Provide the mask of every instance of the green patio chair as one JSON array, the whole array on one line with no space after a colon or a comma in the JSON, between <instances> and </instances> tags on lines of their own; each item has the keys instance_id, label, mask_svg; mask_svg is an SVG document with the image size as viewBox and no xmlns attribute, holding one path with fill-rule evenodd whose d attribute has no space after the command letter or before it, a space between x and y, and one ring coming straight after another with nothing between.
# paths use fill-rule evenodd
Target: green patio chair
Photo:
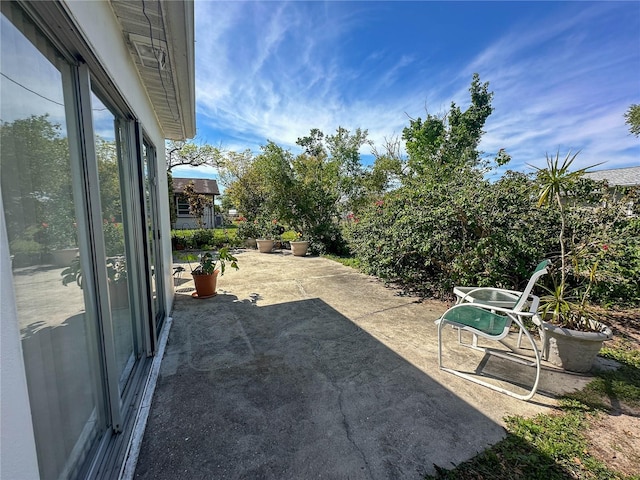
<instances>
[{"instance_id":1,"label":"green patio chair","mask_svg":"<svg viewBox=\"0 0 640 480\"><path fill-rule=\"evenodd\" d=\"M549 262L545 260L538 265L523 292L482 287L471 287L459 297L459 302L444 313L436 322L438 329L438 360L440 369L481 385L522 400L529 400L534 396L539 383L541 368L541 354L532 336L524 324L524 320L528 318L538 325L542 325L537 313L539 299L531 294L534 285L539 278L546 273ZM442 355L442 330L447 323L458 330L458 341L461 345L525 365L535 367L535 379L529 392L524 395L490 383L461 371L443 366ZM478 346L478 337L501 342L508 334L513 323L520 328L518 344L520 348L522 334L529 340L534 358L513 352ZM472 344L463 343L462 331L470 332L472 336Z\"/></svg>"},{"instance_id":2,"label":"green patio chair","mask_svg":"<svg viewBox=\"0 0 640 480\"><path fill-rule=\"evenodd\" d=\"M491 287L472 287L456 286L453 291L457 298L457 304L466 302L473 303L478 303L505 308L513 308L522 296L526 294L526 304L529 308L529 312L536 313L538 309L540 301L539 297L531 293L536 282L544 275L548 272L547 268L551 262L545 259L537 265L530 278L524 291L520 291ZM518 347L521 346L523 331L521 330L518 337ZM546 359L545 343L543 341L542 357ZM537 317L533 316L534 323L540 327L537 321Z\"/></svg>"}]
</instances>

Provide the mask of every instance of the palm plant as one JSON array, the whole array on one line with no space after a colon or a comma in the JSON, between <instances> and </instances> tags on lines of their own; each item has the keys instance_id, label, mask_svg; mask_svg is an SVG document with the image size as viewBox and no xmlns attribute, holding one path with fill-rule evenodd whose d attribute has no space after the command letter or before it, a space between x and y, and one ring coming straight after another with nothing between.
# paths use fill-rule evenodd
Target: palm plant
<instances>
[{"instance_id":1,"label":"palm plant","mask_svg":"<svg viewBox=\"0 0 640 480\"><path fill-rule=\"evenodd\" d=\"M543 309L545 313L551 313L556 321L567 321L571 323L570 317L571 303L566 291L567 275L567 252L565 235L566 229L566 212L563 197L566 198L581 177L590 169L600 164L594 165L570 172L570 168L579 152L572 155L570 151L562 161L557 152L555 157L546 154L547 167L543 168L533 166L537 171L537 177L540 188L538 195L538 207L545 205L551 206L555 205L558 209L561 225L558 239L560 247L560 282L556 285Z\"/></svg>"}]
</instances>

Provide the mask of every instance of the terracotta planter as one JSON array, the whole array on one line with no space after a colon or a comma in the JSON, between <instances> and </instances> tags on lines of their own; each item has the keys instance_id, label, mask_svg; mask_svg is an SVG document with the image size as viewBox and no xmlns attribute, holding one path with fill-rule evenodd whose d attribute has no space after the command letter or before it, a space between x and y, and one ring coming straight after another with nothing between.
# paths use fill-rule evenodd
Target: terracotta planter
<instances>
[{"instance_id":1,"label":"terracotta planter","mask_svg":"<svg viewBox=\"0 0 640 480\"><path fill-rule=\"evenodd\" d=\"M293 241L291 242L290 243L292 252L294 256L306 256L309 245L309 241Z\"/></svg>"},{"instance_id":2,"label":"terracotta planter","mask_svg":"<svg viewBox=\"0 0 640 480\"><path fill-rule=\"evenodd\" d=\"M601 348L604 341L612 338L612 332L610 328L599 322L591 322L593 328L598 331L588 332L578 331L560 327L547 322L542 323L542 332L544 341L543 352L546 352L546 360L555 365L569 371L582 373L587 372L592 368L593 363Z\"/></svg>"},{"instance_id":3,"label":"terracotta planter","mask_svg":"<svg viewBox=\"0 0 640 480\"><path fill-rule=\"evenodd\" d=\"M192 296L195 298L203 299L212 297L216 295L217 277L219 273L219 270L215 270L213 274L208 275L196 274L192 274L196 290Z\"/></svg>"},{"instance_id":4,"label":"terracotta planter","mask_svg":"<svg viewBox=\"0 0 640 480\"><path fill-rule=\"evenodd\" d=\"M256 241L259 252L263 253L267 253L271 252L274 246L274 240L266 239L257 239Z\"/></svg>"}]
</instances>

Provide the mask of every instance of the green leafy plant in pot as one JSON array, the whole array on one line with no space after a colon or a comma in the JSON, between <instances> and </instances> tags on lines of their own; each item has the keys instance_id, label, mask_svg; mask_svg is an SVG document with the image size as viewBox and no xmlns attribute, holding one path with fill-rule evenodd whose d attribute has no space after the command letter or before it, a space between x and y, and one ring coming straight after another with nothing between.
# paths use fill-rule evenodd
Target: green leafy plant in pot
<instances>
[{"instance_id":1,"label":"green leafy plant in pot","mask_svg":"<svg viewBox=\"0 0 640 480\"><path fill-rule=\"evenodd\" d=\"M218 274L224 275L228 261L230 268L239 269L237 258L231 254L228 247L222 247L217 254L209 252L203 253L200 257L199 263L195 267L191 267L191 262L189 262L196 290L193 296L200 299L209 298L216 295L217 278Z\"/></svg>"},{"instance_id":2,"label":"green leafy plant in pot","mask_svg":"<svg viewBox=\"0 0 640 480\"><path fill-rule=\"evenodd\" d=\"M543 342L543 352L548 361L567 370L581 372L590 370L603 342L612 336L611 329L596 319L594 315L594 309L588 304L588 296L595 278L598 262L590 266L586 283L571 288L567 279L579 252L573 242L570 246L567 237L567 211L572 190L590 167L570 171L571 165L577 156L569 153L562 161L557 153L554 158L547 156L547 165L544 169L536 167L540 189L538 200L539 208L545 205L557 208L560 224L558 239L560 248L559 263L555 268L554 283L552 288L547 289L548 294L542 297L540 307L543 320L540 331ZM609 248L604 244L604 253Z\"/></svg>"}]
</instances>

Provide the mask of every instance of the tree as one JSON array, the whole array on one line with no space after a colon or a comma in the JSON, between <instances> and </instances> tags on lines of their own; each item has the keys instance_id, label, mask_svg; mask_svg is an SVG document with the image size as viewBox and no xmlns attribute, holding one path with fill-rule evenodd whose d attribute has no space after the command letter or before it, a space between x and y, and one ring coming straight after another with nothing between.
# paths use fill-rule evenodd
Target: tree
<instances>
[{"instance_id":1,"label":"tree","mask_svg":"<svg viewBox=\"0 0 640 480\"><path fill-rule=\"evenodd\" d=\"M122 207L120 193L120 180L118 162L117 148L115 142L106 140L99 136L96 136L96 153L98 164L98 169L100 184L100 194L103 219L118 222L122 222Z\"/></svg>"},{"instance_id":2,"label":"tree","mask_svg":"<svg viewBox=\"0 0 640 480\"><path fill-rule=\"evenodd\" d=\"M560 220L560 227L558 239L560 248L561 271L560 272L560 283L558 286L557 297L563 300L565 292L567 273L567 266L566 243L565 239L566 221L565 206L566 198L578 181L584 174L592 166L573 171L569 170L578 153L571 155L570 151L560 165L559 153L556 154L555 158L546 156L547 167L543 168L534 167L537 171L537 177L539 185L538 206L555 204L558 209Z\"/></svg>"},{"instance_id":3,"label":"tree","mask_svg":"<svg viewBox=\"0 0 640 480\"><path fill-rule=\"evenodd\" d=\"M403 182L406 171L407 160L404 155L400 137L395 136L390 139L385 139L384 150L381 152L375 148L371 149L374 156L374 163L371 169L365 172L363 180L363 186L368 196L379 197L391 189L399 187Z\"/></svg>"},{"instance_id":4,"label":"tree","mask_svg":"<svg viewBox=\"0 0 640 480\"><path fill-rule=\"evenodd\" d=\"M364 184L365 172L361 163L359 150L364 145L371 142L367 141L368 131L357 128L353 134L348 130L339 126L334 135L325 136L323 132L318 129L312 129L309 136L298 138L296 143L304 148L305 154L310 157L314 157L326 163L325 177L327 173L332 172L332 179L325 178L330 183L326 187L330 186L337 195L338 209L344 211L350 211L364 193Z\"/></svg>"},{"instance_id":5,"label":"tree","mask_svg":"<svg viewBox=\"0 0 640 480\"><path fill-rule=\"evenodd\" d=\"M637 137L640 137L640 104L632 104L627 111L624 116L626 120L626 124L629 125L630 134L631 133Z\"/></svg>"},{"instance_id":6,"label":"tree","mask_svg":"<svg viewBox=\"0 0 640 480\"><path fill-rule=\"evenodd\" d=\"M335 164L337 179L337 188L344 211L350 211L353 205L358 203L358 199L363 196L364 186L363 187L364 171L361 163L359 150L365 144L370 143L367 139L368 131L357 128L353 134L348 130L338 126L335 134L327 137L327 147L330 154L330 161Z\"/></svg>"},{"instance_id":7,"label":"tree","mask_svg":"<svg viewBox=\"0 0 640 480\"><path fill-rule=\"evenodd\" d=\"M488 91L488 82L481 83L477 72L473 77L470 88L471 106L464 112L453 101L448 114L436 115L428 114L424 121L420 118L410 120L410 125L403 130L403 137L409 157L408 165L412 174L423 179L429 177L436 181L441 181L450 178L462 169L477 167L481 163L480 153L477 149L481 139L485 122L493 110L491 103L493 93ZM496 159L500 165L503 160L508 160L508 156L503 154Z\"/></svg>"},{"instance_id":8,"label":"tree","mask_svg":"<svg viewBox=\"0 0 640 480\"><path fill-rule=\"evenodd\" d=\"M181 141L168 141L166 145L167 171L171 171L174 167L181 166L199 166L206 165L216 167L222 155L221 151L217 148L207 144L197 144L193 142Z\"/></svg>"},{"instance_id":9,"label":"tree","mask_svg":"<svg viewBox=\"0 0 640 480\"><path fill-rule=\"evenodd\" d=\"M67 138L62 136L62 126L51 121L47 115L34 116L22 119L18 119L12 122L0 122L0 143L2 150L0 161L2 191L9 241L20 240L34 242L34 233L42 235L37 241L46 248L71 245L75 242L75 211L72 192L69 151Z\"/></svg>"},{"instance_id":10,"label":"tree","mask_svg":"<svg viewBox=\"0 0 640 480\"><path fill-rule=\"evenodd\" d=\"M199 228L203 228L203 218L206 208L212 205L211 199L203 195L195 193L195 186L192 180L189 184L184 187L183 192L189 205L189 213L195 217L198 224Z\"/></svg>"}]
</instances>

